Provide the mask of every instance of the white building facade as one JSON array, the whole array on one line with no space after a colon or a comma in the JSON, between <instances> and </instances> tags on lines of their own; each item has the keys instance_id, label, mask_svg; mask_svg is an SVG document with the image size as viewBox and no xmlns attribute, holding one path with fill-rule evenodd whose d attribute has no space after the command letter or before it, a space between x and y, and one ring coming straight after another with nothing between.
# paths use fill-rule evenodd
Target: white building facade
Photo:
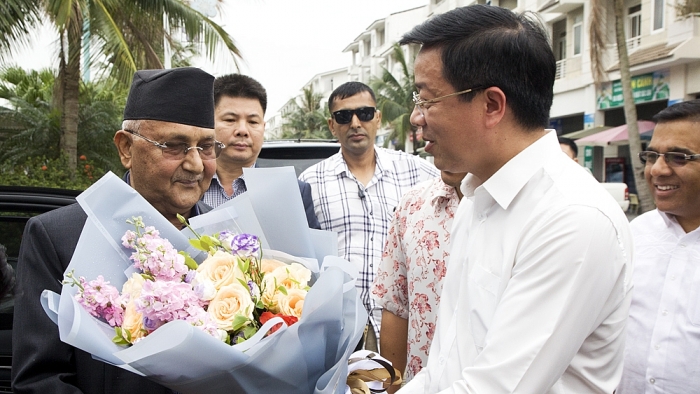
<instances>
[{"instance_id":1,"label":"white building facade","mask_svg":"<svg viewBox=\"0 0 700 394\"><path fill-rule=\"evenodd\" d=\"M403 75L392 60L391 47L409 30L432 16L463 6L474 4L484 4L512 9L516 12L532 11L537 13L548 29L557 63L557 71L554 89L554 101L550 115L550 127L556 129L560 135L588 129L596 130L625 124L621 95L620 75L615 42L613 2L606 2L605 28L612 44L605 51L603 58L608 81L596 89L591 70L589 29L591 14L591 0L427 0L427 5L394 13L375 21L342 51L352 54L351 63L345 71L348 80L368 83L374 77L379 78L385 67L397 77ZM626 0L624 10L625 29L631 66L632 81L639 120L648 120L661 109L676 102L700 97L700 15L691 15L685 18L678 18L674 0ZM607 145L581 148L580 158L589 161L588 165L599 180L603 181L610 176L608 163L629 167L630 162L628 145ZM410 64L418 48L406 45L403 53ZM627 170L622 177L629 184L633 175ZM343 70L334 70L333 78L338 81ZM310 83L323 79L318 75Z\"/></svg>"}]
</instances>

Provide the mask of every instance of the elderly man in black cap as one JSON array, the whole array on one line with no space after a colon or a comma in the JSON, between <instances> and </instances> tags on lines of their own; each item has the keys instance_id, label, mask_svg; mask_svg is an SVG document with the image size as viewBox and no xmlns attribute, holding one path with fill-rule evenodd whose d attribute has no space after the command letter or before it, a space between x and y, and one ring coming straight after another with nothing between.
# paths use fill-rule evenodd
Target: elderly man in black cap
<instances>
[{"instance_id":1,"label":"elderly man in black cap","mask_svg":"<svg viewBox=\"0 0 700 394\"><path fill-rule=\"evenodd\" d=\"M117 131L114 140L123 164L128 169L125 180L174 225L180 227L176 214L191 217L210 209L198 201L209 185L216 168L216 158L224 145L215 140L213 92L214 77L196 68L178 68L167 70L143 70L135 73L125 109L122 130ZM71 259L87 216L77 203L30 219L25 229L18 262L14 321L12 385L14 393L170 393L167 389L137 375L93 359L91 355L60 341L58 328L45 314L40 304L40 294L45 288L59 293L64 272Z\"/></svg>"}]
</instances>

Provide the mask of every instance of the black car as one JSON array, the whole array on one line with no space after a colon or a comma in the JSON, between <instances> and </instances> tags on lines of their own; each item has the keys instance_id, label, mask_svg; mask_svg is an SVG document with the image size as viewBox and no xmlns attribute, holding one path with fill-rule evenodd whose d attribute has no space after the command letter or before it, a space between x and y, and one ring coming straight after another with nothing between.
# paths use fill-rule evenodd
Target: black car
<instances>
[{"instance_id":1,"label":"black car","mask_svg":"<svg viewBox=\"0 0 700 394\"><path fill-rule=\"evenodd\" d=\"M57 208L75 203L75 198L81 191L34 187L0 186L0 244L4 245L7 249L8 262L16 272L19 249L24 228L29 218L36 215L50 211ZM0 300L0 393L11 393L10 381L12 358L12 332L14 299L11 294Z\"/></svg>"},{"instance_id":2,"label":"black car","mask_svg":"<svg viewBox=\"0 0 700 394\"><path fill-rule=\"evenodd\" d=\"M257 167L270 167L293 166L298 176L307 168L327 158L340 151L340 144L334 140L272 140L264 142L257 162Z\"/></svg>"}]
</instances>

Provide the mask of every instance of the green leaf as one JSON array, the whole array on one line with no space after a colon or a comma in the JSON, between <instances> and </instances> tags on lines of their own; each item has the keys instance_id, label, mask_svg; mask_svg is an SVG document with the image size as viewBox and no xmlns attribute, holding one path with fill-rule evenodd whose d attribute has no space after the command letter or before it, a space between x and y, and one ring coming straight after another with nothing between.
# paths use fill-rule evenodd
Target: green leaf
<instances>
[{"instance_id":1,"label":"green leaf","mask_svg":"<svg viewBox=\"0 0 700 394\"><path fill-rule=\"evenodd\" d=\"M248 339L252 337L258 330L259 329L251 325L248 326L246 326L243 330L243 335L245 339Z\"/></svg>"},{"instance_id":2,"label":"green leaf","mask_svg":"<svg viewBox=\"0 0 700 394\"><path fill-rule=\"evenodd\" d=\"M185 257L185 264L188 268L192 270L197 270L198 266L197 262L193 259L191 257L187 252L183 251L180 251L177 253Z\"/></svg>"},{"instance_id":3,"label":"green leaf","mask_svg":"<svg viewBox=\"0 0 700 394\"><path fill-rule=\"evenodd\" d=\"M285 295L288 295L287 289L283 286L279 286L278 285L277 290L280 292Z\"/></svg>"},{"instance_id":4,"label":"green leaf","mask_svg":"<svg viewBox=\"0 0 700 394\"><path fill-rule=\"evenodd\" d=\"M237 315L234 319L232 323L232 329L233 331L237 331L249 323L250 320L246 317L241 315Z\"/></svg>"}]
</instances>

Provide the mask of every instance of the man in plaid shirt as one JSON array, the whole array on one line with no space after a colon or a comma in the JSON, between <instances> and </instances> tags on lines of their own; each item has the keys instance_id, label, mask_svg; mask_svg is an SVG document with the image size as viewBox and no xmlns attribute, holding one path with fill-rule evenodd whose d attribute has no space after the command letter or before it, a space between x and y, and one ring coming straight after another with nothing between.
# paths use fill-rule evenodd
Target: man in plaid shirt
<instances>
[{"instance_id":1,"label":"man in plaid shirt","mask_svg":"<svg viewBox=\"0 0 700 394\"><path fill-rule=\"evenodd\" d=\"M375 146L375 136L381 124L381 112L376 109L376 98L371 88L360 82L349 82L340 86L330 95L328 103L332 117L328 121L330 129L341 145L340 152L309 168L300 175L299 179L311 185L315 213L323 230L336 231L338 238L339 255L358 266L360 274L357 283L362 301L369 315L369 328L365 348L377 350L381 317L381 307L372 299L370 290L376 271L381 260L388 230L395 208L404 194L416 184L439 175L439 171L429 162L416 156Z\"/></svg>"}]
</instances>

